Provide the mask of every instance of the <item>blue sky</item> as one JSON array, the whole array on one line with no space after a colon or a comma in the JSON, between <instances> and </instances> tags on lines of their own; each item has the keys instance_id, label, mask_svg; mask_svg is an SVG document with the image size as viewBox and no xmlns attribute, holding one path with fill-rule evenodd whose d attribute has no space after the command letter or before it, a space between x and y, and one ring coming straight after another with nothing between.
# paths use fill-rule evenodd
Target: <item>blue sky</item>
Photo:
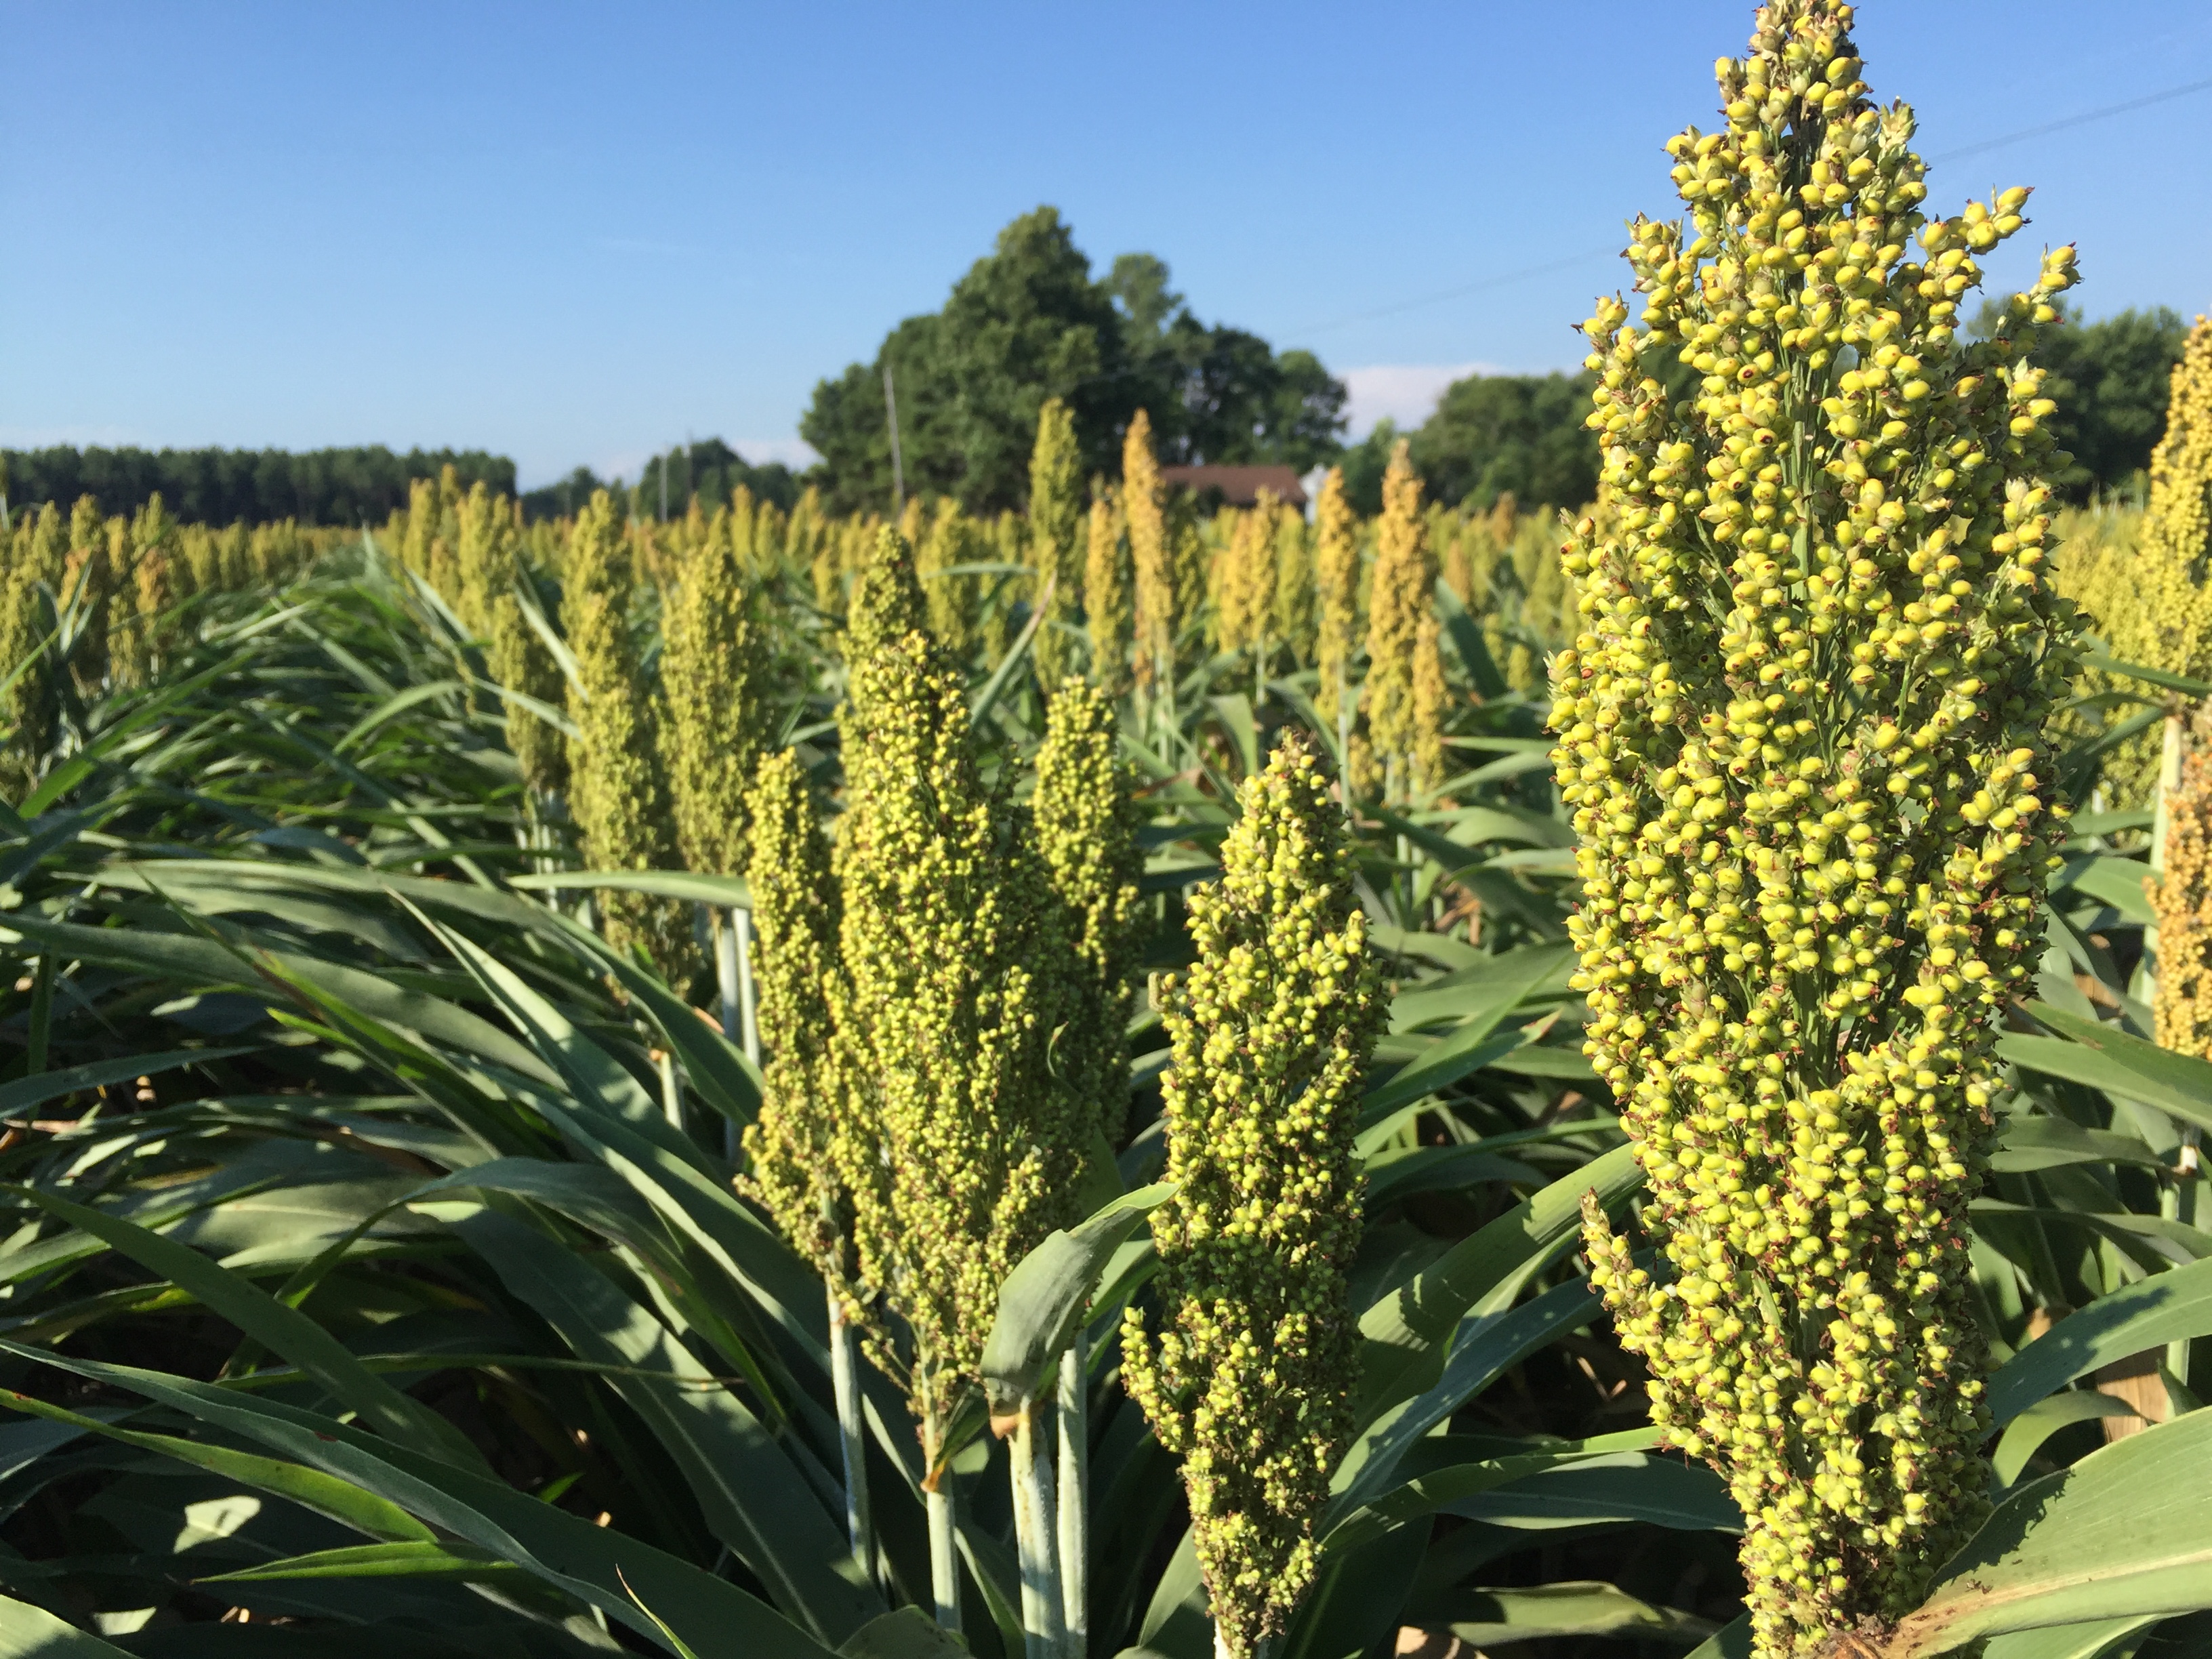
<instances>
[{"instance_id":1,"label":"blue sky","mask_svg":"<svg viewBox=\"0 0 2212 1659\"><path fill-rule=\"evenodd\" d=\"M816 380L867 356L899 317L932 308L1007 219L1044 201L1060 207L1097 265L1134 248L1160 254L1200 315L1315 349L1353 386L1358 416L1414 419L1455 370L1570 366L1592 294L1615 286L1621 220L1670 204L1660 144L1685 124L1714 125L1713 58L1742 50L1752 9L1741 0L1438 5L782 6L337 3L0 3L12 73L0 107L0 441L307 447L356 442L484 447L514 456L528 484L581 463L624 471L666 443L718 433L750 454L797 458L796 424ZM1876 95L1913 102L1930 158L2212 76L2212 9L2199 0L1867 0L1857 33ZM1984 150L1936 169L1933 205L2014 182L2038 185L2030 240L2079 241L2091 314L2147 305L2212 309L2212 89Z\"/></svg>"}]
</instances>

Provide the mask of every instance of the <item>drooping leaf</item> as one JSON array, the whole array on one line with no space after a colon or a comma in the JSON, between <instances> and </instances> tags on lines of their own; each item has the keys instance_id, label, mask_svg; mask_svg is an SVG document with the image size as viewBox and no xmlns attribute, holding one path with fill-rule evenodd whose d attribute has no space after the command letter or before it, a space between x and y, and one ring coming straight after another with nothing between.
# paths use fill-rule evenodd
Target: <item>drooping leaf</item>
<instances>
[{"instance_id":1,"label":"drooping leaf","mask_svg":"<svg viewBox=\"0 0 2212 1659\"><path fill-rule=\"evenodd\" d=\"M2212 1258L2151 1275L2110 1293L2058 1321L2049 1331L2022 1348L1989 1380L1988 1399L1994 1422L2002 1427L2030 1406L2092 1370L2164 1343L2212 1334Z\"/></svg>"},{"instance_id":2,"label":"drooping leaf","mask_svg":"<svg viewBox=\"0 0 2212 1659\"><path fill-rule=\"evenodd\" d=\"M422 1447L461 1468L487 1468L477 1449L447 1419L368 1370L325 1328L195 1249L117 1217L35 1188L4 1188L110 1245L187 1291L262 1346L286 1358L387 1436Z\"/></svg>"},{"instance_id":3,"label":"drooping leaf","mask_svg":"<svg viewBox=\"0 0 2212 1659\"><path fill-rule=\"evenodd\" d=\"M1162 1182L1115 1198L1073 1229L1054 1231L1026 1255L1001 1285L997 1316L981 1356L981 1371L994 1410L1012 1410L1019 1401L1037 1397L1060 1355L1071 1345L1115 1252L1150 1212L1173 1194L1176 1183Z\"/></svg>"},{"instance_id":4,"label":"drooping leaf","mask_svg":"<svg viewBox=\"0 0 2212 1659\"><path fill-rule=\"evenodd\" d=\"M2104 1447L2068 1469L2018 1488L1943 1570L1922 1606L1903 1620L1885 1650L1886 1659L1929 1659L1983 1637L2057 1626L2186 1613L2212 1605L2212 1504L2205 1501L2205 1470L2212 1465L2212 1412L2194 1412Z\"/></svg>"},{"instance_id":5,"label":"drooping leaf","mask_svg":"<svg viewBox=\"0 0 2212 1659\"><path fill-rule=\"evenodd\" d=\"M1644 1179L1629 1146L1620 1146L1541 1190L1459 1244L1423 1273L1367 1310L1360 1320L1363 1371L1359 1419L1365 1425L1383 1410L1426 1387L1454 1331L1468 1311L1490 1311L1510 1303L1533 1274L1570 1249L1579 1236L1581 1195L1594 1191L1602 1206L1614 1209L1641 1187Z\"/></svg>"}]
</instances>

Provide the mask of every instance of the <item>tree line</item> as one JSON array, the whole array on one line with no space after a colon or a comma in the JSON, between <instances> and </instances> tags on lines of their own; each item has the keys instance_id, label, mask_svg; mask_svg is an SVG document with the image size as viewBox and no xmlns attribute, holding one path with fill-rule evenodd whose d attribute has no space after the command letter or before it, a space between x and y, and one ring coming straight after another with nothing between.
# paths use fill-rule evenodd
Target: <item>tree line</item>
<instances>
[{"instance_id":1,"label":"tree line","mask_svg":"<svg viewBox=\"0 0 2212 1659\"><path fill-rule=\"evenodd\" d=\"M295 520L304 525L349 525L378 522L407 506L411 482L437 477L450 465L465 486L480 481L496 492L514 493L517 470L512 459L480 451L413 449L401 454L380 445L306 451L51 447L29 451L0 451L0 493L13 508L52 502L66 507L84 495L94 498L104 515L134 515L158 492L169 515L183 522L221 525Z\"/></svg>"},{"instance_id":2,"label":"tree line","mask_svg":"<svg viewBox=\"0 0 2212 1659\"><path fill-rule=\"evenodd\" d=\"M822 459L807 471L750 462L718 437L656 455L628 485L584 468L520 496L530 520L571 517L599 488L626 489L630 513L643 519L684 512L692 496L724 501L739 484L787 511L810 486L830 513L890 509L897 495L949 497L975 514L1020 508L1027 495L1030 447L1044 401L1057 396L1071 409L1085 476L1117 477L1123 437L1137 410L1146 410L1163 464L1343 465L1350 502L1364 514L1380 512L1382 477L1396 440L1405 436L1428 499L1482 510L1509 495L1522 507L1577 507L1595 495L1599 444L1586 425L1591 374L1471 375L1451 384L1422 425L1403 433L1388 422L1347 444L1346 387L1310 350L1277 348L1252 331L1199 319L1157 255L1126 252L1098 275L1056 210L1046 205L1015 219L952 288L939 310L905 319L886 334L873 356L817 384L799 432ZM67 448L0 452L0 495L16 506L94 496L106 514L134 513L157 490L172 514L185 522L296 521L319 526L380 520L406 503L409 483L453 465L460 481L516 494L514 461L480 451L408 451L371 446L306 452ZM2064 501L2136 493L2165 423L2169 379L2186 333L2177 313L2163 307L2084 321L2075 309L2037 348L2063 461L2051 482ZM1676 398L1692 392L1694 373L1671 363L1664 378Z\"/></svg>"}]
</instances>

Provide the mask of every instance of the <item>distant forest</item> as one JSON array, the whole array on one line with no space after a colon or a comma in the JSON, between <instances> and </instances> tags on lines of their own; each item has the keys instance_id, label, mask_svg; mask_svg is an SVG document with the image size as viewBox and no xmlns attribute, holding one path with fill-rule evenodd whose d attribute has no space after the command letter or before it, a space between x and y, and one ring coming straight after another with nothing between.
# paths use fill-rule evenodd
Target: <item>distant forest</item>
<instances>
[{"instance_id":1,"label":"distant forest","mask_svg":"<svg viewBox=\"0 0 2212 1659\"><path fill-rule=\"evenodd\" d=\"M1277 352L1256 335L1198 325L1152 255L1124 255L1100 283L1054 215L1044 209L1011 225L939 313L906 320L886 340L876 360L818 385L801 430L826 459L806 472L749 462L719 437L700 440L651 459L635 481L601 478L586 467L520 496L529 520L572 516L601 487L627 493L631 513L649 519L723 501L740 484L787 510L811 484L835 511L891 507L893 491L881 368L896 356L906 491L952 495L988 512L1020 502L1046 361L1121 365L1069 381L1083 393L1086 465L1109 478L1118 469L1119 432L1139 402L1152 409L1164 459L1343 465L1353 506L1372 515L1392 447L1405 437L1429 499L1482 509L1508 493L1523 507L1578 507L1595 496L1598 440L1586 427L1590 374L1468 376L1449 387L1422 426L1401 433L1385 421L1358 442L1342 443L1344 390L1308 352ZM94 496L105 514L134 513L157 489L171 514L185 522L378 523L406 503L409 484L453 465L462 482L516 493L515 463L481 451L394 451L378 446L303 452L69 448L0 452L0 489L11 508ZM2036 353L2060 412L2051 424L2065 454L2051 482L2068 501L2139 492L2150 451L2164 428L2168 379L2185 333L2180 317L2163 308L2087 321L2073 312ZM1669 365L1665 376L1674 396L1692 395L1697 375Z\"/></svg>"},{"instance_id":2,"label":"distant forest","mask_svg":"<svg viewBox=\"0 0 2212 1659\"><path fill-rule=\"evenodd\" d=\"M479 451L412 450L402 455L380 445L293 453L281 450L52 448L0 452L6 472L0 486L11 507L53 501L65 507L89 494L106 515L133 514L158 491L171 515L183 521L222 525L293 520L314 526L382 522L392 511L405 507L410 481L436 477L450 465L465 484L481 480L495 490L513 494L517 471L512 459Z\"/></svg>"}]
</instances>

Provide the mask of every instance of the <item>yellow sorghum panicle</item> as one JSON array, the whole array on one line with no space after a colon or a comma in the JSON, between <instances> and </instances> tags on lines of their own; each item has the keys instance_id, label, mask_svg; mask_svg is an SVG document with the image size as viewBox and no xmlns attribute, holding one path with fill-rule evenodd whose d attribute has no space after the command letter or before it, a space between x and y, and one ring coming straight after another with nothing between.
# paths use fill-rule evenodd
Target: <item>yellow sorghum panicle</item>
<instances>
[{"instance_id":1,"label":"yellow sorghum panicle","mask_svg":"<svg viewBox=\"0 0 2212 1659\"><path fill-rule=\"evenodd\" d=\"M1041 595L1048 579L1053 586L1046 621L1035 640L1035 658L1041 685L1058 684L1079 659L1078 620L1083 614L1083 582L1085 560L1082 460L1072 410L1061 399L1048 399L1041 410L1030 471L1027 526L1030 564L1037 573L1034 593Z\"/></svg>"},{"instance_id":2,"label":"yellow sorghum panicle","mask_svg":"<svg viewBox=\"0 0 2212 1659\"><path fill-rule=\"evenodd\" d=\"M1421 730L1414 689L1423 675L1432 673L1441 681L1441 665L1423 665L1424 651L1433 659L1437 647L1433 623L1437 569L1420 509L1420 483L1410 462L1408 444L1401 440L1387 468L1369 609L1368 673L1364 695L1369 733L1379 757L1399 768L1401 787L1408 793L1413 780L1423 774L1423 753L1433 745Z\"/></svg>"},{"instance_id":3,"label":"yellow sorghum panicle","mask_svg":"<svg viewBox=\"0 0 2212 1659\"><path fill-rule=\"evenodd\" d=\"M1092 681L1111 695L1118 696L1129 689L1133 625L1130 551L1117 505L1101 486L1095 494L1088 519L1085 593Z\"/></svg>"},{"instance_id":4,"label":"yellow sorghum panicle","mask_svg":"<svg viewBox=\"0 0 2212 1659\"><path fill-rule=\"evenodd\" d=\"M33 580L44 582L49 589L58 594L65 567L70 540L69 525L54 502L44 502L35 515L26 511L23 526L18 535L18 566L27 571Z\"/></svg>"},{"instance_id":5,"label":"yellow sorghum panicle","mask_svg":"<svg viewBox=\"0 0 2212 1659\"><path fill-rule=\"evenodd\" d=\"M630 544L616 504L606 490L598 490L578 518L570 541L562 604L567 642L575 659L580 686L569 688L568 712L579 734L569 741L570 803L589 866L607 871L640 871L675 866L671 817L659 767L653 701L644 684L629 619L633 586ZM665 977L680 984L693 950L683 907L673 901L606 888L595 895L611 944L643 945Z\"/></svg>"},{"instance_id":6,"label":"yellow sorghum panicle","mask_svg":"<svg viewBox=\"0 0 2212 1659\"><path fill-rule=\"evenodd\" d=\"M51 631L52 608L30 562L18 559L0 577L0 677L15 675L0 702L0 720L6 723L4 748L0 748L0 793L19 802L35 783L52 745L58 711L46 640ZM37 652L40 659L18 675L15 670Z\"/></svg>"},{"instance_id":7,"label":"yellow sorghum panicle","mask_svg":"<svg viewBox=\"0 0 2212 1659\"><path fill-rule=\"evenodd\" d=\"M2180 779L2167 798L2162 872L2148 884L2156 919L2155 1039L2160 1047L2200 1058L2212 1058L2212 750L2207 750L2208 716L2201 709L2183 746Z\"/></svg>"},{"instance_id":8,"label":"yellow sorghum panicle","mask_svg":"<svg viewBox=\"0 0 2212 1659\"><path fill-rule=\"evenodd\" d=\"M761 1109L743 1134L749 1167L744 1185L763 1206L791 1243L861 1312L849 1285L849 1206L839 1170L873 1150L855 1139L835 1073L830 1013L837 975L841 908L828 846L805 769L795 751L783 749L763 761L747 804L752 830L749 876L757 938L754 960L761 1039L766 1055Z\"/></svg>"},{"instance_id":9,"label":"yellow sorghum panicle","mask_svg":"<svg viewBox=\"0 0 2212 1659\"><path fill-rule=\"evenodd\" d=\"M178 558L174 568L182 594L188 597L212 593L220 588L220 573L215 562L216 548L213 535L205 525L190 524L179 526L176 539Z\"/></svg>"},{"instance_id":10,"label":"yellow sorghum panicle","mask_svg":"<svg viewBox=\"0 0 2212 1659\"><path fill-rule=\"evenodd\" d=\"M167 516L161 495L155 491L131 520L129 552L131 617L112 635L117 675L121 684L147 684L169 646L170 611L177 599L171 575L175 534L175 522Z\"/></svg>"},{"instance_id":11,"label":"yellow sorghum panicle","mask_svg":"<svg viewBox=\"0 0 2212 1659\"><path fill-rule=\"evenodd\" d=\"M2116 658L2194 678L2212 674L2212 573L2205 569L2209 537L2212 537L2212 322L2200 316L2188 337L2183 357L2172 372L2166 428L2150 459L2148 493L2136 550L2124 574L2122 589L2094 619ZM2155 727L2106 757L2102 775L2108 801L2118 807L2149 804L2155 790L2162 743ZM2141 688L2135 683L2096 675L2092 689Z\"/></svg>"},{"instance_id":12,"label":"yellow sorghum panicle","mask_svg":"<svg viewBox=\"0 0 2212 1659\"><path fill-rule=\"evenodd\" d=\"M1061 1072L1073 1079L1090 1115L1079 1131L1086 1143L1095 1126L1109 1145L1118 1141L1128 1097L1128 1023L1139 953L1147 925L1139 885L1143 867L1133 769L1117 758L1117 723L1113 696L1073 677L1064 681L1049 702L1031 806L1038 846L1062 909L1075 989L1074 1008L1062 1039Z\"/></svg>"},{"instance_id":13,"label":"yellow sorghum panicle","mask_svg":"<svg viewBox=\"0 0 2212 1659\"><path fill-rule=\"evenodd\" d=\"M1170 1178L1180 1188L1151 1218L1159 1256L1158 1335L1137 1305L1123 1319L1124 1378L1164 1447L1182 1460L1200 1570L1223 1644L1241 1659L1283 1631L1316 1570L1312 1527L1352 1427L1351 1398L1358 1374L1357 1333L1345 1282L1360 1240L1362 1176L1353 1154L1364 1069L1385 1016L1387 996L1371 957L1327 772L1302 738L1291 738L1240 791L1242 815L1224 845L1222 880L1193 892L1189 923L1197 958L1186 975L1163 982L1163 1010L1174 1056L1163 1084Z\"/></svg>"},{"instance_id":14,"label":"yellow sorghum panicle","mask_svg":"<svg viewBox=\"0 0 2212 1659\"><path fill-rule=\"evenodd\" d=\"M1274 532L1274 636L1301 665L1314 660L1316 620L1312 548L1304 518L1297 510L1285 504L1277 507Z\"/></svg>"},{"instance_id":15,"label":"yellow sorghum panicle","mask_svg":"<svg viewBox=\"0 0 2212 1659\"><path fill-rule=\"evenodd\" d=\"M1960 307L1980 276L1974 257L2020 229L2025 189L1929 222L1910 110L1869 101L1844 4L1778 0L1759 9L1749 56L1717 64L1726 126L1668 144L1691 224L1636 222L1630 250L1644 327L1613 298L1589 322L1604 529L1585 519L1565 550L1583 630L1552 667L1558 780L1578 832L1583 901L1571 923L1590 1012L1587 1051L1615 1093L1650 1185L1645 1217L1666 1264L1648 1275L1588 1205L1587 1250L1624 1344L1650 1364L1654 1417L1671 1443L1725 1474L1748 1523L1741 1550L1758 1654L1809 1656L1835 1633L1902 1615L1984 1511L1983 1346L1974 1322L1967 1210L1990 1130L2000 1013L2042 947L2037 908L2060 829L2045 724L2078 655L2071 608L2049 580L2046 416L2030 348L2073 276L2072 248L2057 249L1986 343L1960 337ZM1694 395L1671 404L1659 376L1676 353L1704 376Z\"/></svg>"},{"instance_id":16,"label":"yellow sorghum panicle","mask_svg":"<svg viewBox=\"0 0 2212 1659\"><path fill-rule=\"evenodd\" d=\"M1215 556L1215 641L1223 652L1261 651L1273 620L1275 574L1273 538L1273 498L1263 495L1260 504L1250 511L1231 511L1227 543Z\"/></svg>"},{"instance_id":17,"label":"yellow sorghum panicle","mask_svg":"<svg viewBox=\"0 0 2212 1659\"><path fill-rule=\"evenodd\" d=\"M971 661L978 641L975 621L981 580L974 575L945 574L959 565L979 562L982 556L975 544L975 526L957 501L947 495L936 501L927 533L915 546L915 570L923 594L927 627L933 639L958 662Z\"/></svg>"},{"instance_id":18,"label":"yellow sorghum panicle","mask_svg":"<svg viewBox=\"0 0 2212 1659\"><path fill-rule=\"evenodd\" d=\"M1172 680L1176 627L1176 579L1158 467L1153 453L1148 413L1139 410L1125 437L1121 504L1129 544L1133 583L1133 621L1136 684L1150 690L1164 679Z\"/></svg>"},{"instance_id":19,"label":"yellow sorghum panicle","mask_svg":"<svg viewBox=\"0 0 2212 1659\"><path fill-rule=\"evenodd\" d=\"M458 512L457 584L450 600L456 615L471 637L489 638L495 600L512 586L514 565L514 525L507 504L480 481L472 485Z\"/></svg>"},{"instance_id":20,"label":"yellow sorghum panicle","mask_svg":"<svg viewBox=\"0 0 2212 1659\"><path fill-rule=\"evenodd\" d=\"M843 1175L852 1192L860 1277L905 1322L908 1348L900 1353L879 1334L868 1345L876 1363L904 1381L932 1459L951 1413L976 1381L1003 1279L1051 1228L1066 1224L1083 1150L1073 1139L1079 1104L1052 1067L1052 1042L1069 1013L1066 937L1025 819L984 783L969 726L964 677L918 626L922 605L906 544L888 530L854 595L846 699L838 712L846 802L832 860L842 907L838 952L844 969L830 1007L838 1075L850 1080L863 1146Z\"/></svg>"},{"instance_id":21,"label":"yellow sorghum panicle","mask_svg":"<svg viewBox=\"0 0 2212 1659\"><path fill-rule=\"evenodd\" d=\"M1324 478L1316 508L1315 579L1317 605L1316 659L1320 674L1319 710L1325 720L1336 716L1350 683L1350 667L1358 643L1360 557L1355 515L1346 493L1341 468L1331 467Z\"/></svg>"},{"instance_id":22,"label":"yellow sorghum panicle","mask_svg":"<svg viewBox=\"0 0 2212 1659\"><path fill-rule=\"evenodd\" d=\"M1413 680L1410 692L1412 738L1411 762L1413 782L1420 788L1431 788L1442 780L1444 757L1444 729L1449 712L1450 696L1442 662L1439 622L1432 611L1419 622L1415 644Z\"/></svg>"},{"instance_id":23,"label":"yellow sorghum panicle","mask_svg":"<svg viewBox=\"0 0 2212 1659\"><path fill-rule=\"evenodd\" d=\"M525 614L517 590L526 587L533 596L541 591L521 552L520 530L510 520L503 586L488 574L486 663L493 681L553 708L561 706L567 693L565 678L538 631ZM510 702L504 711L507 741L526 787L541 796L560 792L568 787L567 744L562 732L526 707Z\"/></svg>"},{"instance_id":24,"label":"yellow sorghum panicle","mask_svg":"<svg viewBox=\"0 0 2212 1659\"><path fill-rule=\"evenodd\" d=\"M732 542L727 513L719 513L691 540L663 604L660 676L665 704L663 734L678 847L688 868L702 873L737 874L747 866L748 795L756 766L770 738L773 665L766 624Z\"/></svg>"}]
</instances>

